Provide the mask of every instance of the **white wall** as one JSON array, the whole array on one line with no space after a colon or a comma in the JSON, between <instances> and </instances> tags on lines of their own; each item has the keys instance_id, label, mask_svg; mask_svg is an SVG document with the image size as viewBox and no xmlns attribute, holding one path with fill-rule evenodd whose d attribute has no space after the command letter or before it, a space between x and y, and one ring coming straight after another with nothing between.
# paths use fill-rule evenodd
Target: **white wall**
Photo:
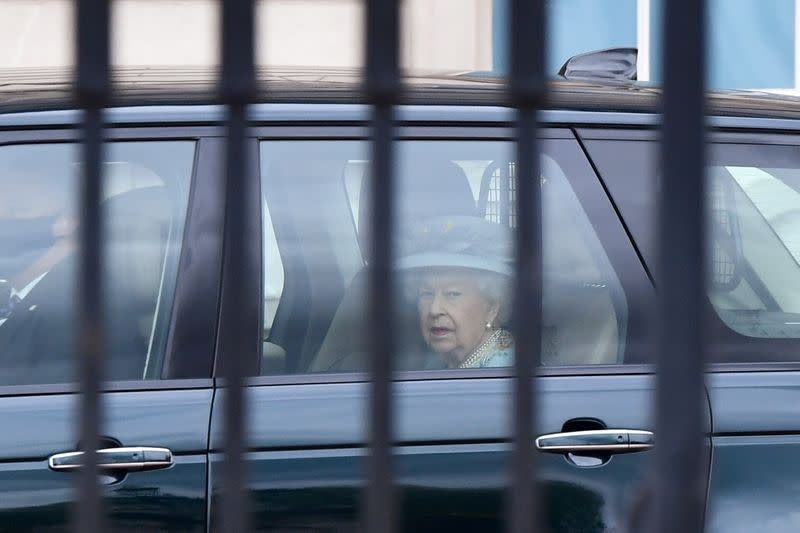
<instances>
[{"instance_id":1,"label":"white wall","mask_svg":"<svg viewBox=\"0 0 800 533\"><path fill-rule=\"evenodd\" d=\"M259 0L257 8L257 62L266 65L337 66L358 66L362 64L363 8L361 0ZM112 62L118 65L210 65L217 63L218 0L112 0ZM414 69L455 70L491 69L491 0L405 0L402 9L404 28L402 39L403 66ZM0 0L0 68L71 65L74 43L73 4L71 0Z\"/></svg>"},{"instance_id":2,"label":"white wall","mask_svg":"<svg viewBox=\"0 0 800 533\"><path fill-rule=\"evenodd\" d=\"M0 68L61 65L70 64L73 46L71 25L72 13L72 3L65 0L0 0Z\"/></svg>"}]
</instances>

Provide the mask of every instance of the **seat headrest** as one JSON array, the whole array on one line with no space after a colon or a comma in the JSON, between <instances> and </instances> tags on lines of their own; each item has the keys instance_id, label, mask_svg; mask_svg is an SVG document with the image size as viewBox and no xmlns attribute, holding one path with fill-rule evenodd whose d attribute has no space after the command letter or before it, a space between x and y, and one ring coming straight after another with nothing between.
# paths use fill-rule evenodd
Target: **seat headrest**
<instances>
[{"instance_id":1,"label":"seat headrest","mask_svg":"<svg viewBox=\"0 0 800 533\"><path fill-rule=\"evenodd\" d=\"M146 218L159 217L168 217L170 212L169 205L169 193L167 187L160 185L154 185L139 188L117 194L109 197L103 200L103 205L104 211L113 217L116 213L133 214L137 213L141 216Z\"/></svg>"},{"instance_id":2,"label":"seat headrest","mask_svg":"<svg viewBox=\"0 0 800 533\"><path fill-rule=\"evenodd\" d=\"M444 159L417 159L401 170L396 179L395 196L395 216L400 225L440 216L474 216L478 215L475 199L465 173L461 167L452 161ZM358 237L363 257L369 261L370 193L369 166L365 171L361 183L358 222L359 233Z\"/></svg>"},{"instance_id":3,"label":"seat headrest","mask_svg":"<svg viewBox=\"0 0 800 533\"><path fill-rule=\"evenodd\" d=\"M111 276L111 292L122 291L127 302L131 305L137 301L142 302L147 308L153 302L160 283L167 235L170 224L171 211L166 187L156 186L129 191L104 200L104 212L107 222L106 246Z\"/></svg>"}]
</instances>

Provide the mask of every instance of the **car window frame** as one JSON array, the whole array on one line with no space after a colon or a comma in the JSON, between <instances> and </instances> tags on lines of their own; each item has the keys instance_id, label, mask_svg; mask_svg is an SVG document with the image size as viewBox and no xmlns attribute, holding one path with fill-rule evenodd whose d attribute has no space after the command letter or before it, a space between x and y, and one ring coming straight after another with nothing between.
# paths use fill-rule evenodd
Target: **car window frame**
<instances>
[{"instance_id":1,"label":"car window frame","mask_svg":"<svg viewBox=\"0 0 800 533\"><path fill-rule=\"evenodd\" d=\"M539 139L559 139L571 141L584 167L576 177L565 169L568 181L608 256L627 298L629 323L632 316L640 322L633 327L628 324L625 355L633 344L644 353L646 303L654 298L652 283L613 205L572 128L572 124L555 121L542 124ZM506 123L420 123L408 121L397 125L395 136L397 141L416 140L441 141L456 140L515 142L515 130ZM351 141L369 141L369 129L361 121L309 125L255 125L250 133L258 142L304 140ZM617 364L539 367L536 374L546 376L612 375L619 374L645 374L653 372L651 366L645 359ZM366 382L369 378L367 372L289 374L248 377L248 385L271 385L358 382ZM513 377L513 368L483 368L478 369L438 370L419 370L396 372L394 380L401 381ZM599 219L605 228L596 227ZM263 309L258 318L261 324Z\"/></svg>"},{"instance_id":2,"label":"car window frame","mask_svg":"<svg viewBox=\"0 0 800 533\"><path fill-rule=\"evenodd\" d=\"M133 142L192 141L195 146L185 220L167 341L160 379L102 381L101 392L195 389L213 387L212 370L214 355L214 340L216 336L221 261L223 206L219 199L220 181L216 175L224 144L221 128L213 126L184 126L144 124L134 126L110 125L103 131L106 142L127 141ZM83 139L81 130L72 124L38 125L34 128L5 126L0 131L0 146L30 144L78 143ZM51 384L0 385L0 397L72 393L81 392L77 381Z\"/></svg>"}]
</instances>

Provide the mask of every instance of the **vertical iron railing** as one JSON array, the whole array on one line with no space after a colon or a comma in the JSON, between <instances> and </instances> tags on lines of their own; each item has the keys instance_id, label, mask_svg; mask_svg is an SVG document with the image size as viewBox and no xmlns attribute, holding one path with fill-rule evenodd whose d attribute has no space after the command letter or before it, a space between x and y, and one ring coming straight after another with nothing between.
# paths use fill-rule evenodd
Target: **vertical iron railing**
<instances>
[{"instance_id":1,"label":"vertical iron railing","mask_svg":"<svg viewBox=\"0 0 800 533\"><path fill-rule=\"evenodd\" d=\"M511 472L512 483L508 524L511 533L532 533L540 531L540 501L536 479L536 458L532 446L536 424L536 391L534 374L541 357L542 270L541 193L537 111L542 104L546 92L544 67L545 49L545 0L513 0L511 7L511 66L509 82L510 103L517 109L516 130L516 155L517 197L515 244L515 275L512 319L515 342L514 375L514 405Z\"/></svg>"},{"instance_id":2,"label":"vertical iron railing","mask_svg":"<svg viewBox=\"0 0 800 533\"><path fill-rule=\"evenodd\" d=\"M703 323L705 296L705 221L704 56L705 0L671 0L664 3L664 79L660 206L659 231L660 279L656 279L659 299L657 355L655 482L655 507L653 531L668 533L677 532L692 533L703 529L705 470L703 443L704 436Z\"/></svg>"},{"instance_id":3,"label":"vertical iron railing","mask_svg":"<svg viewBox=\"0 0 800 533\"><path fill-rule=\"evenodd\" d=\"M366 68L364 84L366 98L372 107L372 154L370 227L371 231L369 277L369 310L373 327L369 328L370 364L369 442L370 453L367 466L368 485L365 491L365 511L364 518L366 531L392 533L397 530L393 479L392 448L393 415L391 392L395 332L394 328L395 304L392 270L393 246L393 198L394 182L393 107L400 95L399 52L399 0L366 0Z\"/></svg>"},{"instance_id":4,"label":"vertical iron railing","mask_svg":"<svg viewBox=\"0 0 800 533\"><path fill-rule=\"evenodd\" d=\"M100 391L104 365L105 339L103 324L103 271L101 259L102 231L101 218L103 121L102 112L110 99L109 52L109 0L79 0L77 7L77 65L75 82L77 103L83 110L83 133L82 156L83 161L79 203L80 211L79 237L81 246L78 286L79 333L76 348L81 390L79 405L80 446L85 453L83 458L84 466L78 476L79 499L74 524L76 531L105 531L101 491L98 485L97 451L99 444L101 414Z\"/></svg>"},{"instance_id":5,"label":"vertical iron railing","mask_svg":"<svg viewBox=\"0 0 800 533\"><path fill-rule=\"evenodd\" d=\"M252 179L246 150L247 126L247 106L255 96L254 47L254 0L224 0L222 4L222 37L220 95L227 109L227 123L225 161L225 226L224 239L225 297L234 302L243 302L256 296L249 294L246 271L247 245L247 180ZM241 305L226 305L226 324L236 331L226 331L221 342L222 372L225 382L224 423L224 459L222 475L222 498L221 521L215 526L220 530L242 532L250 531L244 460L246 408L244 381L252 332L244 315L246 307Z\"/></svg>"},{"instance_id":6,"label":"vertical iron railing","mask_svg":"<svg viewBox=\"0 0 800 533\"><path fill-rule=\"evenodd\" d=\"M656 450L654 532L702 531L704 497L703 403L704 217L704 57L705 5L703 0L671 0L665 3L662 180L660 199L660 302L656 418L659 444ZM517 213L513 328L516 341L511 492L508 523L513 533L541 531L541 507L532 442L536 425L536 371L540 358L542 310L542 215L537 111L545 102L545 0L512 0L510 37L511 67L508 91L511 105L517 110L516 131ZM366 0L366 60L365 97L372 107L370 312L376 327L370 328L370 372L368 485L364 493L366 531L391 533L398 528L392 456L392 374L394 347L393 220L394 163L393 110L401 95L399 64L399 0ZM109 50L109 0L78 0L76 92L78 105L84 110L80 207L80 333L77 345L80 374L80 444L85 452L75 522L76 531L105 531L96 451L99 446L101 411L100 395L105 344L102 320L103 293L101 251L103 233L101 224L103 112L110 99ZM252 179L246 154L247 105L255 96L253 0L222 0L222 72L219 85L221 99L228 109L225 179L225 269L244 269L245 247L240 236L246 234L246 180ZM241 334L231 333L221 351L226 390L225 413L225 449L221 516L225 531L249 531L244 462L246 409L244 391L248 331L243 327ZM225 293L235 300L250 298L245 275L226 274ZM229 316L225 321L234 326L245 322Z\"/></svg>"}]
</instances>

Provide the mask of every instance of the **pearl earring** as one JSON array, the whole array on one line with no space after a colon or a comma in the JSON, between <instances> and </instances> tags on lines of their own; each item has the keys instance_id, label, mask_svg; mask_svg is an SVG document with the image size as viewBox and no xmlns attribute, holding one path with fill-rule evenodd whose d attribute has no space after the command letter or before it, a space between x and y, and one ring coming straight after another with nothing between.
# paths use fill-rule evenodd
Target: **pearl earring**
<instances>
[{"instance_id":1,"label":"pearl earring","mask_svg":"<svg viewBox=\"0 0 800 533\"><path fill-rule=\"evenodd\" d=\"M491 322L487 322L486 325L486 329L489 330L493 329L493 326Z\"/></svg>"}]
</instances>

